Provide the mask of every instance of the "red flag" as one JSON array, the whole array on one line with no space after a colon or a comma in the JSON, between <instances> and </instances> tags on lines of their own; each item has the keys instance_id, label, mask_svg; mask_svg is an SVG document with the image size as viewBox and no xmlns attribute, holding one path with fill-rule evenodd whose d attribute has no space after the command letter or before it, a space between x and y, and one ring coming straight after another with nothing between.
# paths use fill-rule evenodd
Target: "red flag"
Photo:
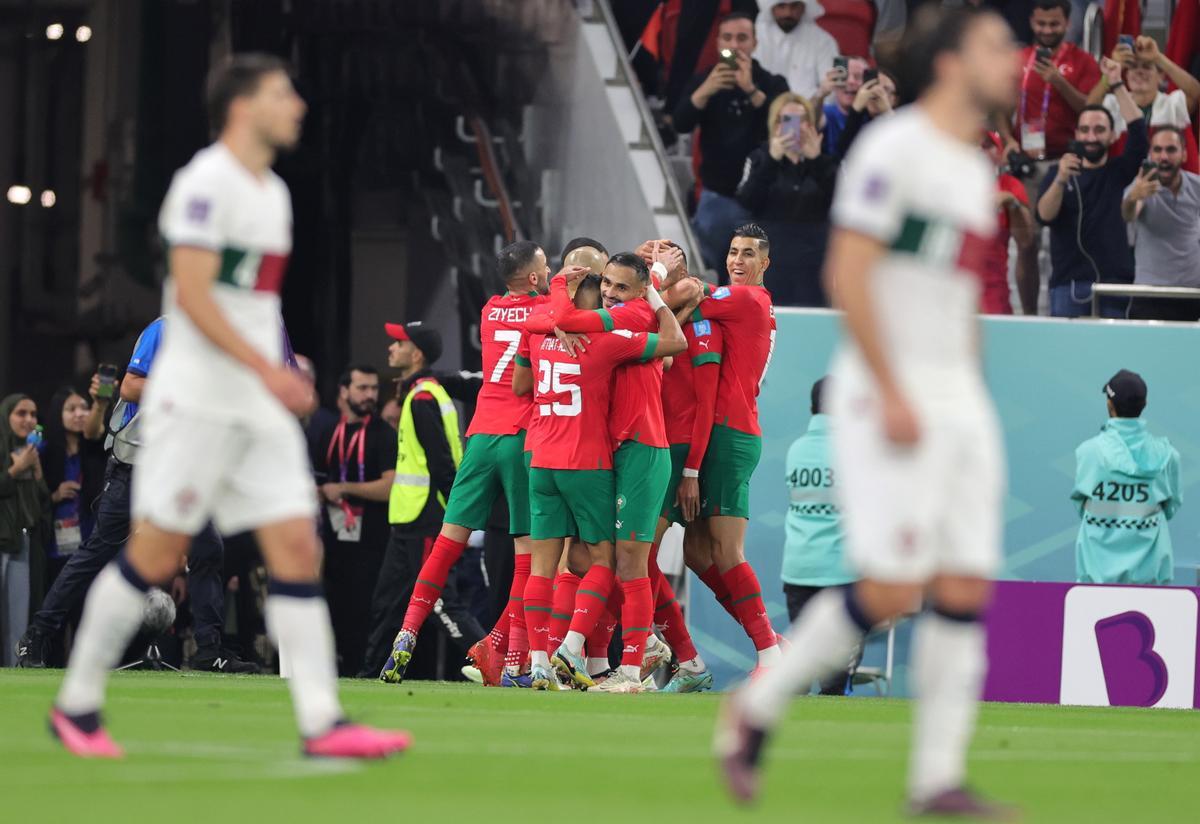
<instances>
[{"instance_id":1,"label":"red flag","mask_svg":"<svg viewBox=\"0 0 1200 824\"><path fill-rule=\"evenodd\" d=\"M1141 34L1141 9L1139 0L1106 0L1103 16L1104 37L1103 54L1110 57L1117 44L1118 35L1127 34L1136 37Z\"/></svg>"},{"instance_id":2,"label":"red flag","mask_svg":"<svg viewBox=\"0 0 1200 824\"><path fill-rule=\"evenodd\" d=\"M1182 0L1177 7L1172 21L1165 53L1175 63L1188 70L1196 54L1200 49L1200 2L1196 0Z\"/></svg>"},{"instance_id":3,"label":"red flag","mask_svg":"<svg viewBox=\"0 0 1200 824\"><path fill-rule=\"evenodd\" d=\"M661 42L665 3L659 3L643 30L639 40L644 50L657 60L661 60Z\"/></svg>"}]
</instances>

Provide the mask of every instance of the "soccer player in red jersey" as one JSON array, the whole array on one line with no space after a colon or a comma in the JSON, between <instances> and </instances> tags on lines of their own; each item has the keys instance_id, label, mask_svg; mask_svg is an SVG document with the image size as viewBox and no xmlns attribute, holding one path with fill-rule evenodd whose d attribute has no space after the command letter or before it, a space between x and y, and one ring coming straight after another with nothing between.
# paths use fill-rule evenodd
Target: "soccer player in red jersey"
<instances>
[{"instance_id":1,"label":"soccer player in red jersey","mask_svg":"<svg viewBox=\"0 0 1200 824\"><path fill-rule=\"evenodd\" d=\"M561 646L555 659L580 686L593 686L582 657L583 643L598 622L613 585L615 505L614 458L608 422L613 387L612 372L622 363L671 356L687 346L677 320L649 283L649 272L641 258L629 252L614 256L605 268L609 294L623 290L618 284L639 283L646 291L647 305L654 309L661 334L623 330L591 335L586 348L572 355L557 337L540 333L531 334L530 343L536 386L534 408L539 418L534 441L530 485L533 570L526 589L524 603L530 636L533 685L545 689L557 687L546 642L550 608L551 577L555 572L563 537L577 535L588 547L593 565L580 584L567 641L573 654L567 659ZM641 647L653 616L644 556L639 567L635 556L621 559L621 569L628 573L623 586L626 596L622 616L629 646L637 646L634 672L640 671ZM581 268L564 271L559 288L588 274ZM576 294L576 301L589 287L581 285Z\"/></svg>"},{"instance_id":2,"label":"soccer player in red jersey","mask_svg":"<svg viewBox=\"0 0 1200 824\"><path fill-rule=\"evenodd\" d=\"M530 416L531 398L518 396L512 389L514 365L525 323L536 306L544 302L549 272L544 251L532 241L517 241L502 249L497 258L498 274L507 286L505 293L492 297L482 308L480 330L482 342L483 385L479 392L465 450L446 507L443 527L417 578L400 633L396 637L390 659L381 674L382 680L399 684L416 645L417 634L440 596L450 571L461 556L472 531L485 528L497 496L503 494L507 501L516 549L514 588L517 597L523 591L530 550L529 525L528 470L525 455L526 430ZM487 685L499 685L508 641L508 609L491 632L468 652Z\"/></svg>"},{"instance_id":3,"label":"soccer player in red jersey","mask_svg":"<svg viewBox=\"0 0 1200 824\"><path fill-rule=\"evenodd\" d=\"M770 667L780 659L777 638L766 612L757 577L745 558L744 543L749 514L749 481L761 455L761 431L758 420L757 396L775 345L775 318L770 294L762 285L763 275L769 264L769 243L766 233L754 223L739 227L731 241L726 263L732 285L717 288L693 311L692 322L716 321L724 329L724 349L711 434L699 475L700 516L707 519L715 571L710 567L701 577L721 597L720 584L727 590L741 625L758 650L758 667Z\"/></svg>"}]
</instances>

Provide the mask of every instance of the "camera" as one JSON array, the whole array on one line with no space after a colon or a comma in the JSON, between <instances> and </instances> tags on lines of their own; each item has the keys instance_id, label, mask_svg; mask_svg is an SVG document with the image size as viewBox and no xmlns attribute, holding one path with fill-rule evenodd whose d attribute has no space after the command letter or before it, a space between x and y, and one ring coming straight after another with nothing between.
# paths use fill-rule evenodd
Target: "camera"
<instances>
[{"instance_id":1,"label":"camera","mask_svg":"<svg viewBox=\"0 0 1200 824\"><path fill-rule=\"evenodd\" d=\"M1028 154L1018 150L1011 150L1007 157L1007 161L1009 173L1020 179L1027 179L1033 177L1036 171L1036 161Z\"/></svg>"},{"instance_id":2,"label":"camera","mask_svg":"<svg viewBox=\"0 0 1200 824\"><path fill-rule=\"evenodd\" d=\"M737 54L733 50L729 49L721 49L719 53L721 63L734 69L738 68Z\"/></svg>"},{"instance_id":3,"label":"camera","mask_svg":"<svg viewBox=\"0 0 1200 824\"><path fill-rule=\"evenodd\" d=\"M1087 157L1087 146L1083 141L1073 140L1067 144L1066 153L1073 154L1082 159Z\"/></svg>"},{"instance_id":4,"label":"camera","mask_svg":"<svg viewBox=\"0 0 1200 824\"><path fill-rule=\"evenodd\" d=\"M39 424L34 430L27 435L26 439L26 443L28 446L32 446L40 451L44 442L43 427Z\"/></svg>"},{"instance_id":5,"label":"camera","mask_svg":"<svg viewBox=\"0 0 1200 824\"><path fill-rule=\"evenodd\" d=\"M1150 159L1142 160L1141 167L1142 174L1150 179L1157 177L1158 171L1158 165ZM1153 178L1148 176L1153 175Z\"/></svg>"},{"instance_id":6,"label":"camera","mask_svg":"<svg viewBox=\"0 0 1200 824\"><path fill-rule=\"evenodd\" d=\"M100 363L97 369L97 373L99 378L99 386L97 390L97 397L100 399L111 399L114 395L114 391L116 384L116 379L118 372L118 367L112 364Z\"/></svg>"},{"instance_id":7,"label":"camera","mask_svg":"<svg viewBox=\"0 0 1200 824\"><path fill-rule=\"evenodd\" d=\"M1053 54L1052 50L1043 46L1039 46L1035 51L1036 58L1037 62L1048 63L1052 62Z\"/></svg>"}]
</instances>

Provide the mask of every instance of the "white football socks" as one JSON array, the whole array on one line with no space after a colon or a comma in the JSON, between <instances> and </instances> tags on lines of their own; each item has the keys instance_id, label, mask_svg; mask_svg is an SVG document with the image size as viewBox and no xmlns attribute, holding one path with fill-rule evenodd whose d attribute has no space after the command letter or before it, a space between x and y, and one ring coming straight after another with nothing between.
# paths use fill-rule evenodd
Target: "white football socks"
<instances>
[{"instance_id":1,"label":"white football socks","mask_svg":"<svg viewBox=\"0 0 1200 824\"><path fill-rule=\"evenodd\" d=\"M271 581L265 607L266 626L271 639L277 646L285 649L291 668L291 675L288 680L298 727L302 736L309 738L325 733L344 717L337 695L334 639L327 605L316 584L282 584Z\"/></svg>"},{"instance_id":2,"label":"white football socks","mask_svg":"<svg viewBox=\"0 0 1200 824\"><path fill-rule=\"evenodd\" d=\"M79 630L76 636L67 671L56 701L57 708L68 715L78 715L99 711L103 704L106 685L110 672L141 626L144 612L146 591L144 582L132 583L115 561L107 565L96 578L88 593Z\"/></svg>"},{"instance_id":3,"label":"white football socks","mask_svg":"<svg viewBox=\"0 0 1200 824\"><path fill-rule=\"evenodd\" d=\"M564 646L574 655L582 655L587 637L577 631L568 631L564 640Z\"/></svg>"},{"instance_id":4,"label":"white football socks","mask_svg":"<svg viewBox=\"0 0 1200 824\"><path fill-rule=\"evenodd\" d=\"M841 589L826 589L813 597L805 608L789 635L791 646L780 658L779 662L762 672L737 694L738 706L752 726L762 729L770 729L775 725L798 690L807 690L813 682L845 666L864 631L851 616L846 605L846 596Z\"/></svg>"},{"instance_id":5,"label":"white football socks","mask_svg":"<svg viewBox=\"0 0 1200 824\"><path fill-rule=\"evenodd\" d=\"M910 762L909 789L911 799L924 800L940 792L960 788L965 781L967 751L973 732L986 665L985 632L979 621L948 618L935 612L928 612L918 619L913 638L913 673L917 697L913 726L913 744Z\"/></svg>"},{"instance_id":6,"label":"white football socks","mask_svg":"<svg viewBox=\"0 0 1200 824\"><path fill-rule=\"evenodd\" d=\"M589 675L593 676L601 674L609 669L609 659L600 657L589 657L587 660L587 670Z\"/></svg>"}]
</instances>

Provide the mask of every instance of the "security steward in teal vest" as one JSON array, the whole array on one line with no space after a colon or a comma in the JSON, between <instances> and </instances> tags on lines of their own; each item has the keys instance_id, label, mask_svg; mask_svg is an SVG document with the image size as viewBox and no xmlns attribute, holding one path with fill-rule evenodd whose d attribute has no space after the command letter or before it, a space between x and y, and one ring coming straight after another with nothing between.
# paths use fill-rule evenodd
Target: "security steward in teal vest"
<instances>
[{"instance_id":1,"label":"security steward in teal vest","mask_svg":"<svg viewBox=\"0 0 1200 824\"><path fill-rule=\"evenodd\" d=\"M462 451L457 411L447 393L430 369L443 352L440 332L417 321L404 324L386 323L385 329L392 342L388 350L389 366L401 372L397 395L402 409L399 425L396 473L389 502L390 536L372 600L372 624L362 676L375 678L388 659L393 638L398 633L421 566L441 529L445 502L452 488ZM430 619L462 655L486 633L459 598L453 572Z\"/></svg>"}]
</instances>

